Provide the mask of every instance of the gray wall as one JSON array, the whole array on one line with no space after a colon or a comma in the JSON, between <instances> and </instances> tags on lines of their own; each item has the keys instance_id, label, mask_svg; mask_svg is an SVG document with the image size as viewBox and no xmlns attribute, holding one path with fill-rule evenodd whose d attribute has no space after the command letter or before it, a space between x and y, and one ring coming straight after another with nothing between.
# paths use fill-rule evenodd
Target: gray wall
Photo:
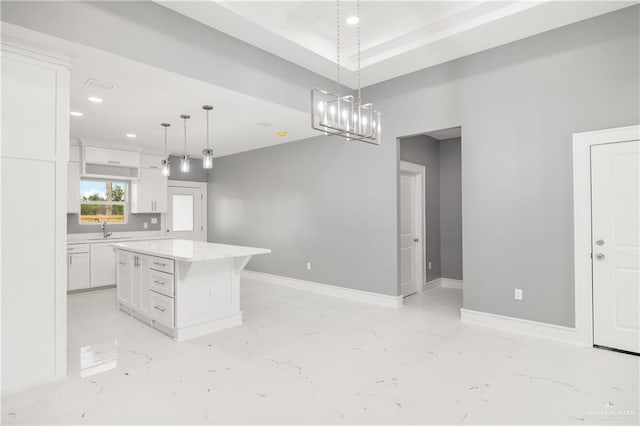
<instances>
[{"instance_id":1,"label":"gray wall","mask_svg":"<svg viewBox=\"0 0 640 426\"><path fill-rule=\"evenodd\" d=\"M461 138L439 141L439 164L440 200L439 204L440 212L440 235L441 277L463 280L462 243L462 198L461 175Z\"/></svg>"},{"instance_id":2,"label":"gray wall","mask_svg":"<svg viewBox=\"0 0 640 426\"><path fill-rule=\"evenodd\" d=\"M253 257L247 268L251 270L391 295L397 295L396 245L397 233L395 226L387 226L396 221L396 169L381 170L379 166L389 154L395 156L395 147L389 145L378 147L363 143L348 142L341 138L320 136L309 139L215 159L208 186L208 241L271 248L272 254ZM312 271L306 271L306 261L312 262Z\"/></svg>"},{"instance_id":3,"label":"gray wall","mask_svg":"<svg viewBox=\"0 0 640 426\"><path fill-rule=\"evenodd\" d=\"M383 119L383 144L395 146L397 137L461 125L463 130L462 171L464 286L463 306L468 309L569 326L574 326L573 227L572 194L572 133L577 132L638 124L640 115L639 6L634 6L382 83L365 89L363 96L381 111ZM395 156L391 152L378 171L397 170ZM524 301L514 301L512 290L517 287L524 289ZM397 226L397 221L384 226Z\"/></svg>"},{"instance_id":4,"label":"gray wall","mask_svg":"<svg viewBox=\"0 0 640 426\"><path fill-rule=\"evenodd\" d=\"M127 203L126 207L127 211L127 224L108 224L107 228L109 232L136 231L159 231L161 228L161 214L132 214L130 211L130 204ZM67 214L67 234L92 233L101 232L100 225L96 224L79 224L79 214ZM157 224L152 224L151 221L152 217L157 219ZM145 221L148 225L148 229L144 229L144 225Z\"/></svg>"},{"instance_id":5,"label":"gray wall","mask_svg":"<svg viewBox=\"0 0 640 426\"><path fill-rule=\"evenodd\" d=\"M431 262L432 270L427 267L425 281L430 281L441 277L441 252L440 183L439 141L427 136L421 135L400 139L400 159L425 166L425 193L426 251L425 256L427 264Z\"/></svg>"},{"instance_id":6,"label":"gray wall","mask_svg":"<svg viewBox=\"0 0 640 426\"><path fill-rule=\"evenodd\" d=\"M202 168L202 159L195 158L191 158L190 165L190 169L189 173L181 173L180 166L181 156L170 156L170 173L169 180L190 181L207 182L208 178L208 170Z\"/></svg>"}]
</instances>

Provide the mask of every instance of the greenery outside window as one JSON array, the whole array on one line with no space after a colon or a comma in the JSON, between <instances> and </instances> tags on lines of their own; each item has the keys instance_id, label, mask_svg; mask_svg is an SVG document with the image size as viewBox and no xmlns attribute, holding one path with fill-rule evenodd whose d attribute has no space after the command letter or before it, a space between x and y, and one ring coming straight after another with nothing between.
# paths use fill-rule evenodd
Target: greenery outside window
<instances>
[{"instance_id":1,"label":"greenery outside window","mask_svg":"<svg viewBox=\"0 0 640 426\"><path fill-rule=\"evenodd\" d=\"M80 224L101 224L105 219L107 223L123 224L126 223L126 205L128 198L127 190L128 186L126 182L106 180L81 180L80 185L81 201L80 212Z\"/></svg>"}]
</instances>

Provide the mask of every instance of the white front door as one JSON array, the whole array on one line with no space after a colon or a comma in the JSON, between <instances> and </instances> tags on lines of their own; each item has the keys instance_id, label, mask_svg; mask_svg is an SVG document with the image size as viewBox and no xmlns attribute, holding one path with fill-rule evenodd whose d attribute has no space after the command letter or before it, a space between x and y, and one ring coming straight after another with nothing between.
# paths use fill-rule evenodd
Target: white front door
<instances>
[{"instance_id":1,"label":"white front door","mask_svg":"<svg viewBox=\"0 0 640 426\"><path fill-rule=\"evenodd\" d=\"M195 183L193 184L187 183L179 184L170 184L167 191L168 195L167 205L166 228L168 235L174 238L201 241L207 241L205 221L206 217L206 184Z\"/></svg>"},{"instance_id":2,"label":"white front door","mask_svg":"<svg viewBox=\"0 0 640 426\"><path fill-rule=\"evenodd\" d=\"M592 203L592 240L594 345L640 353L640 252L639 248L640 236L640 195L640 140L591 146Z\"/></svg>"},{"instance_id":3,"label":"white front door","mask_svg":"<svg viewBox=\"0 0 640 426\"><path fill-rule=\"evenodd\" d=\"M400 178L400 277L401 295L406 296L415 293L419 287L421 288L422 273L421 272L423 263L419 256L422 256L422 250L418 250L422 234L422 218L420 213L422 206L421 199L418 199L418 191L420 186L418 182L418 175L401 171Z\"/></svg>"}]
</instances>

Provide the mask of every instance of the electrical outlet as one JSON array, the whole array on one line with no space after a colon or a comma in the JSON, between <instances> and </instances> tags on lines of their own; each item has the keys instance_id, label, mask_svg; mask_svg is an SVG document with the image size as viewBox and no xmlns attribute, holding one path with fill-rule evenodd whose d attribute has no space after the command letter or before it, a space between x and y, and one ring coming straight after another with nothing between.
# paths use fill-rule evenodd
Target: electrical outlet
<instances>
[{"instance_id":1,"label":"electrical outlet","mask_svg":"<svg viewBox=\"0 0 640 426\"><path fill-rule=\"evenodd\" d=\"M143 228L146 229L148 229L148 223L146 222L143 223Z\"/></svg>"},{"instance_id":2,"label":"electrical outlet","mask_svg":"<svg viewBox=\"0 0 640 426\"><path fill-rule=\"evenodd\" d=\"M152 224L156 224L158 223L158 219L156 218L151 218L151 222Z\"/></svg>"},{"instance_id":3,"label":"electrical outlet","mask_svg":"<svg viewBox=\"0 0 640 426\"><path fill-rule=\"evenodd\" d=\"M307 262L306 265L306 269L310 271L312 267L312 266L311 262Z\"/></svg>"},{"instance_id":4,"label":"electrical outlet","mask_svg":"<svg viewBox=\"0 0 640 426\"><path fill-rule=\"evenodd\" d=\"M514 292L514 299L517 300L523 300L523 290L521 289L515 289Z\"/></svg>"},{"instance_id":5,"label":"electrical outlet","mask_svg":"<svg viewBox=\"0 0 640 426\"><path fill-rule=\"evenodd\" d=\"M432 263L430 262L428 262L428 270L432 270Z\"/></svg>"}]
</instances>

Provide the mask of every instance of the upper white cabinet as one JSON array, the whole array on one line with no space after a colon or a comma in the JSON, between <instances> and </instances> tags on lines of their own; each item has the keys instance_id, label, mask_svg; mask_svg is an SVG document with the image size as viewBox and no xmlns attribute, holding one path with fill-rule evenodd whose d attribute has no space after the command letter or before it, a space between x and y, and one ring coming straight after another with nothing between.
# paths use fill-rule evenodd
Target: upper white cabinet
<instances>
[{"instance_id":1,"label":"upper white cabinet","mask_svg":"<svg viewBox=\"0 0 640 426\"><path fill-rule=\"evenodd\" d=\"M67 213L71 213L80 214L80 163L75 161L69 161L67 164Z\"/></svg>"},{"instance_id":2,"label":"upper white cabinet","mask_svg":"<svg viewBox=\"0 0 640 426\"><path fill-rule=\"evenodd\" d=\"M168 182L167 177L162 174L160 166L163 157L145 155L141 155L141 163L140 176L138 180L132 181L131 188L131 213L165 213L167 210L167 190Z\"/></svg>"},{"instance_id":3,"label":"upper white cabinet","mask_svg":"<svg viewBox=\"0 0 640 426\"><path fill-rule=\"evenodd\" d=\"M113 177L129 179L136 179L139 177L140 163L140 152L135 151L82 144L82 175L94 177Z\"/></svg>"}]
</instances>

